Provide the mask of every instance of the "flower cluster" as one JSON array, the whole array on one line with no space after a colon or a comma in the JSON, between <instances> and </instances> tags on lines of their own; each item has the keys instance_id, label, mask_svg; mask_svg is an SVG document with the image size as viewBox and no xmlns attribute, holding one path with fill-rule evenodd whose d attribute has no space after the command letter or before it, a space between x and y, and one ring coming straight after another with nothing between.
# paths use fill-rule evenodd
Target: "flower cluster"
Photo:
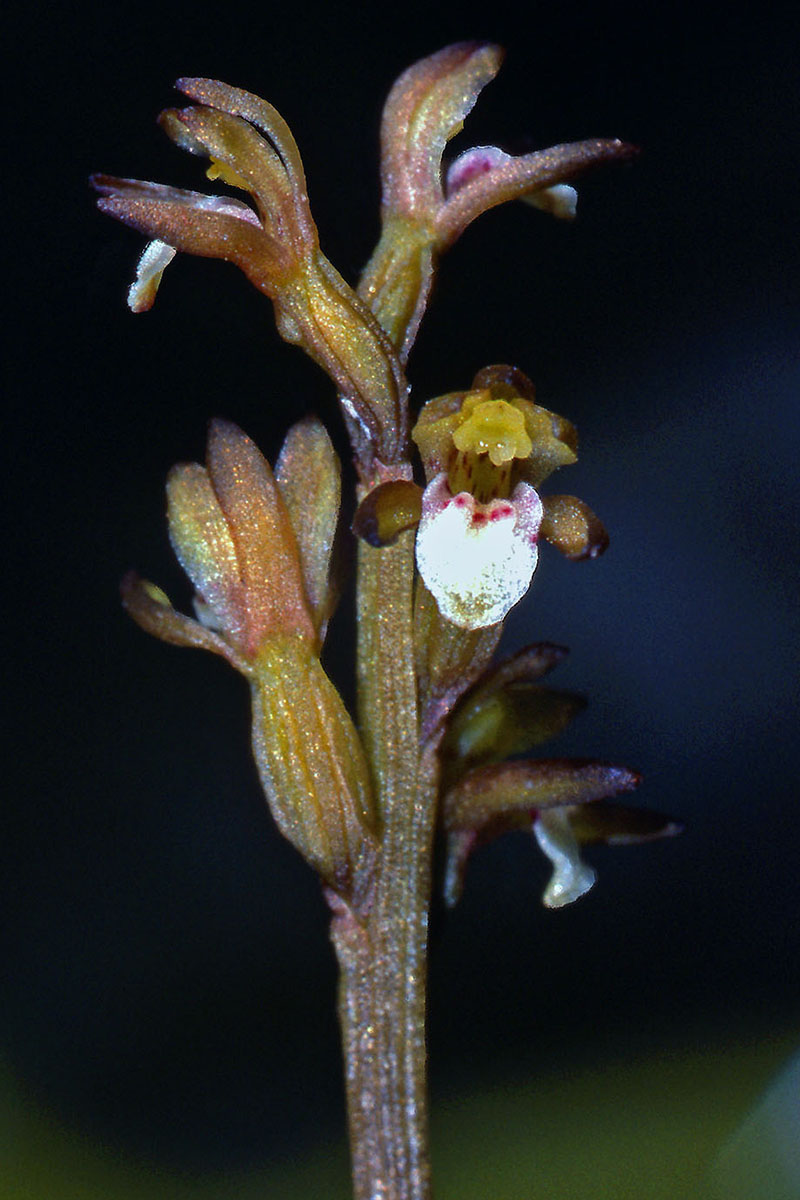
<instances>
[{"instance_id":1,"label":"flower cluster","mask_svg":"<svg viewBox=\"0 0 800 1200\"><path fill-rule=\"evenodd\" d=\"M161 126L182 149L210 160L208 176L245 194L245 200L102 175L94 177L101 209L152 238L140 260L128 303L138 313L151 307L166 267L178 251L231 261L273 302L278 332L321 364L337 388L358 475L359 502L353 529L362 541L362 569L377 580L382 562L413 572L414 537L418 579L410 660L418 665L410 690L419 702L419 763L433 758L441 767L441 813L449 851L448 897L455 899L466 859L473 846L500 831L529 824L555 869L544 903L558 906L582 894L594 879L577 854L581 842L633 840L675 832L674 824L605 803L609 797L636 785L636 773L597 762L507 760L557 732L581 705L574 698L542 688L537 680L562 654L549 646L532 647L499 668L488 668L507 612L528 591L544 538L572 559L597 557L608 543L604 527L583 502L567 495L539 495L550 473L577 460L574 426L536 402L532 383L516 368L495 365L478 372L469 390L437 397L423 406L411 434L425 475L424 489L414 481L405 365L430 294L438 258L479 214L507 200L522 199L560 218L574 217L576 194L571 181L589 166L631 158L633 148L615 140L593 139L516 157L490 145L470 149L447 165L444 150L502 61L497 46L460 42L410 67L391 89L382 120L382 233L356 289L350 286L322 252L310 208L300 154L287 124L269 103L243 90L209 79L180 79L177 88L193 103L161 114ZM339 465L324 427L312 419L290 429L274 473L250 439L226 421L211 424L206 463L174 467L167 484L170 537L195 590L196 620L176 613L161 589L130 574L123 584L124 603L138 624L167 641L209 649L227 659L250 683L253 701L253 746L265 793L278 825L338 896L356 908L369 906L383 815L373 793L381 771L320 664L319 653L335 600L329 569L340 504ZM370 614L377 630L363 644L378 648L387 612ZM403 536L397 558L385 550ZM412 629L410 598L402 616Z\"/></svg>"}]
</instances>

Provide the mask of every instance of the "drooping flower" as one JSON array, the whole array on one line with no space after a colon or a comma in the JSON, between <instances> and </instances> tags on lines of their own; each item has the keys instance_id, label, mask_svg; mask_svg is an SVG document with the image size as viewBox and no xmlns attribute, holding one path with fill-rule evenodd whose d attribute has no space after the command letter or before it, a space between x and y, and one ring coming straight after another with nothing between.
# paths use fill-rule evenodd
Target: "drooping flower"
<instances>
[{"instance_id":1,"label":"drooping flower","mask_svg":"<svg viewBox=\"0 0 800 1200\"><path fill-rule=\"evenodd\" d=\"M559 497L556 510L568 509L575 517L567 535L559 527L536 490L554 469L576 461L577 434L569 422L536 404L531 382L515 368L499 366L485 369L476 376L471 390L441 396L425 404L412 434L422 457L429 483L424 493L416 547L418 569L444 617L463 629L476 629L498 623L527 591L537 564L539 534L549 537L572 557L595 556L604 549L607 539L600 523L580 501ZM583 541L578 526L583 513Z\"/></svg>"},{"instance_id":2,"label":"drooping flower","mask_svg":"<svg viewBox=\"0 0 800 1200\"><path fill-rule=\"evenodd\" d=\"M230 422L214 421L210 428L206 467L196 463L177 466L170 473L167 485L169 531L174 550L195 589L196 620L175 612L163 590L131 573L122 584L124 606L141 627L170 643L207 649L224 657L248 679L252 693L254 754L267 801L279 828L338 894L357 901L367 884L374 848L371 790L361 742L341 699L322 667L317 653L330 609L330 552L339 504L338 461L319 421L304 421L289 432L276 477L252 441Z\"/></svg>"},{"instance_id":3,"label":"drooping flower","mask_svg":"<svg viewBox=\"0 0 800 1200\"><path fill-rule=\"evenodd\" d=\"M565 657L566 649L544 643L529 646L487 672L461 702L450 719L442 747L443 775L441 810L447 841L445 900L453 906L460 896L468 860L475 849L505 832L517 830L531 831L540 849L550 861L552 873L542 897L545 907L560 908L583 896L595 883L596 872L581 859L582 847L596 843L631 844L679 834L681 825L660 813L609 802L609 798L634 789L640 781L638 773L625 767L586 759L507 759L510 754L525 753L559 733L584 706L582 698L541 685L540 679Z\"/></svg>"},{"instance_id":4,"label":"drooping flower","mask_svg":"<svg viewBox=\"0 0 800 1200\"><path fill-rule=\"evenodd\" d=\"M509 155L494 145L469 149L448 166L442 161L448 141L458 133L483 88L496 76L504 54L497 45L464 41L449 46L409 67L395 82L384 108L381 131L382 236L361 280L358 292L366 299L406 361L426 307L438 257L453 244L470 223L487 210L509 200L523 199L561 219L575 215L576 192L569 182L594 165L629 160L637 149L616 139L591 139L518 156Z\"/></svg>"},{"instance_id":5,"label":"drooping flower","mask_svg":"<svg viewBox=\"0 0 800 1200\"><path fill-rule=\"evenodd\" d=\"M184 78L176 86L197 105L163 112L161 126L184 150L210 158L208 176L250 193L255 207L235 199L103 175L93 177L101 209L155 239L142 256L128 301L137 313L151 307L164 271L175 250L233 261L274 303L278 330L285 339L298 344L328 372L338 388L362 483L374 486L381 478L381 468L402 462L408 435L407 385L402 371L428 300L438 258L479 214L508 200L523 199L561 218L574 215L575 191L567 182L594 165L630 159L636 149L616 139L592 139L515 157L489 145L467 151L448 167L442 161L447 142L458 132L481 91L499 70L503 52L491 44L457 43L411 66L395 83L385 105L381 129L382 234L355 293L321 251L308 200L301 157L288 126L271 104L248 92L210 79Z\"/></svg>"},{"instance_id":6,"label":"drooping flower","mask_svg":"<svg viewBox=\"0 0 800 1200\"><path fill-rule=\"evenodd\" d=\"M404 453L407 435L407 384L396 353L376 318L323 254L309 205L301 156L287 124L271 104L249 93L211 79L180 79L176 86L197 105L161 113L160 125L181 148L212 160L208 175L247 192L256 207L233 198L208 195L147 182L96 175L91 182L100 193L99 208L154 239L141 258L128 303L139 313L152 305L162 275L175 250L229 261L240 267L251 282L273 301L278 331L288 341L298 344L328 372L339 391L357 461L363 477L370 478L375 458L386 465L398 461Z\"/></svg>"}]
</instances>

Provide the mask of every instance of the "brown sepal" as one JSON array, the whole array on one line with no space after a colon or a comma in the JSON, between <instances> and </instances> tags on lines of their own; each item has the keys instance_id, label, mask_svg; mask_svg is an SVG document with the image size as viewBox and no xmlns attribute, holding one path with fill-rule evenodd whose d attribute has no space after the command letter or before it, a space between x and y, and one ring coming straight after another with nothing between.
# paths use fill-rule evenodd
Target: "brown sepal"
<instances>
[{"instance_id":1,"label":"brown sepal","mask_svg":"<svg viewBox=\"0 0 800 1200\"><path fill-rule=\"evenodd\" d=\"M341 499L341 465L326 429L316 417L310 416L293 425L288 431L275 466L275 479L295 532L307 597L320 645L324 639L325 630L335 604L337 590L332 582L332 559Z\"/></svg>"},{"instance_id":2,"label":"brown sepal","mask_svg":"<svg viewBox=\"0 0 800 1200\"><path fill-rule=\"evenodd\" d=\"M628 768L586 759L551 759L547 760L527 760L487 765L473 769L445 793L442 803L443 822L448 831L471 829L484 833L489 827L492 834L529 825L535 811L556 807L586 804L635 789L641 776Z\"/></svg>"},{"instance_id":3,"label":"brown sepal","mask_svg":"<svg viewBox=\"0 0 800 1200\"><path fill-rule=\"evenodd\" d=\"M393 544L402 532L416 527L420 520L422 509L422 490L414 481L398 479L381 484L369 491L357 508L351 527L353 533L375 548Z\"/></svg>"},{"instance_id":4,"label":"brown sepal","mask_svg":"<svg viewBox=\"0 0 800 1200\"><path fill-rule=\"evenodd\" d=\"M609 536L603 524L590 508L581 500L569 495L541 496L544 514L540 529L540 535L554 546L570 560L577 561L596 558L603 554L609 545Z\"/></svg>"},{"instance_id":5,"label":"brown sepal","mask_svg":"<svg viewBox=\"0 0 800 1200\"><path fill-rule=\"evenodd\" d=\"M223 657L241 672L248 674L248 667L245 661L223 637L199 622L176 611L160 588L139 576L137 572L131 570L121 579L120 590L124 609L144 631L168 643L188 647L206 649Z\"/></svg>"},{"instance_id":6,"label":"brown sepal","mask_svg":"<svg viewBox=\"0 0 800 1200\"><path fill-rule=\"evenodd\" d=\"M451 717L441 750L444 778L448 785L474 767L526 752L558 735L586 705L586 698L570 692L552 689L531 683L513 683L487 694L481 700L462 703Z\"/></svg>"}]
</instances>

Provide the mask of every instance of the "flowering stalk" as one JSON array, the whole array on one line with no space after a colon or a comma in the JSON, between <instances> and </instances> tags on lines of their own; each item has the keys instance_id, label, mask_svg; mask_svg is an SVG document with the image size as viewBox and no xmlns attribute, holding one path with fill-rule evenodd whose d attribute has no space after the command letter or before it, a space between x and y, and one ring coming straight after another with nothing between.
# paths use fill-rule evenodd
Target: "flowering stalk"
<instances>
[{"instance_id":1,"label":"flowering stalk","mask_svg":"<svg viewBox=\"0 0 800 1200\"><path fill-rule=\"evenodd\" d=\"M498 364L478 371L469 388L427 401L411 431L405 365L428 301L438 259L475 217L506 200L520 198L561 218L575 215L574 177L591 165L629 158L634 148L609 139L581 142L515 158L496 147L476 147L444 167L445 147L502 61L497 47L463 42L413 65L390 92L382 124L382 234L356 291L346 283L320 250L298 149L284 120L265 100L216 81L184 78L177 86L195 105L162 113L161 125L182 148L211 159L208 176L246 193L252 203L131 180L95 176L102 209L150 237L128 299L134 312L149 309L176 250L231 260L273 303L278 331L323 366L337 388L358 478L358 504L352 529L358 540L357 727L318 657L338 593L330 565L340 506L340 469L326 430L314 417L291 428L273 472L252 441L232 424L216 420L210 428L206 463L174 467L167 484L170 535L177 556L194 585L196 620L177 613L159 588L130 574L123 583L123 602L138 624L166 641L208 649L226 658L248 681L252 694L253 748L268 805L279 828L319 874L332 912L332 935L340 966L340 1005L355 1200L425 1200L430 1190L427 1136L425 1022L427 925L436 838L446 847L445 900L456 903L470 855L484 841L508 830L527 828L553 866L544 905L560 908L590 890L595 874L580 858L584 844L643 840L678 832L674 822L607 801L639 782L635 771L601 762L526 757L581 710L582 700L540 682L567 652L542 642L491 667L506 614L528 592L544 538L571 559L592 559L607 547L606 529L586 505L572 496L539 494L550 473L577 460L577 435L571 423L538 404L531 381L516 368Z\"/></svg>"}]
</instances>

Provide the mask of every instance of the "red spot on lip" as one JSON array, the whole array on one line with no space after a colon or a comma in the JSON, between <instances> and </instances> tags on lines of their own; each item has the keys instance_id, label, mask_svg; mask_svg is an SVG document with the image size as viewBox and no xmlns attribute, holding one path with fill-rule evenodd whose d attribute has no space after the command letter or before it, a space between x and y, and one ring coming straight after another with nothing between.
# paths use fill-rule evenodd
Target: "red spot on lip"
<instances>
[{"instance_id":1,"label":"red spot on lip","mask_svg":"<svg viewBox=\"0 0 800 1200\"><path fill-rule=\"evenodd\" d=\"M455 496L452 502L455 506L459 508L465 508L468 504L468 498L463 493L459 493L459 494Z\"/></svg>"},{"instance_id":2,"label":"red spot on lip","mask_svg":"<svg viewBox=\"0 0 800 1200\"><path fill-rule=\"evenodd\" d=\"M481 525L485 523L488 519L485 513L480 511L476 511L473 515L472 520L472 525Z\"/></svg>"},{"instance_id":3,"label":"red spot on lip","mask_svg":"<svg viewBox=\"0 0 800 1200\"><path fill-rule=\"evenodd\" d=\"M493 508L490 515L491 521L496 521L507 518L513 515L513 506L509 505L501 505Z\"/></svg>"}]
</instances>

